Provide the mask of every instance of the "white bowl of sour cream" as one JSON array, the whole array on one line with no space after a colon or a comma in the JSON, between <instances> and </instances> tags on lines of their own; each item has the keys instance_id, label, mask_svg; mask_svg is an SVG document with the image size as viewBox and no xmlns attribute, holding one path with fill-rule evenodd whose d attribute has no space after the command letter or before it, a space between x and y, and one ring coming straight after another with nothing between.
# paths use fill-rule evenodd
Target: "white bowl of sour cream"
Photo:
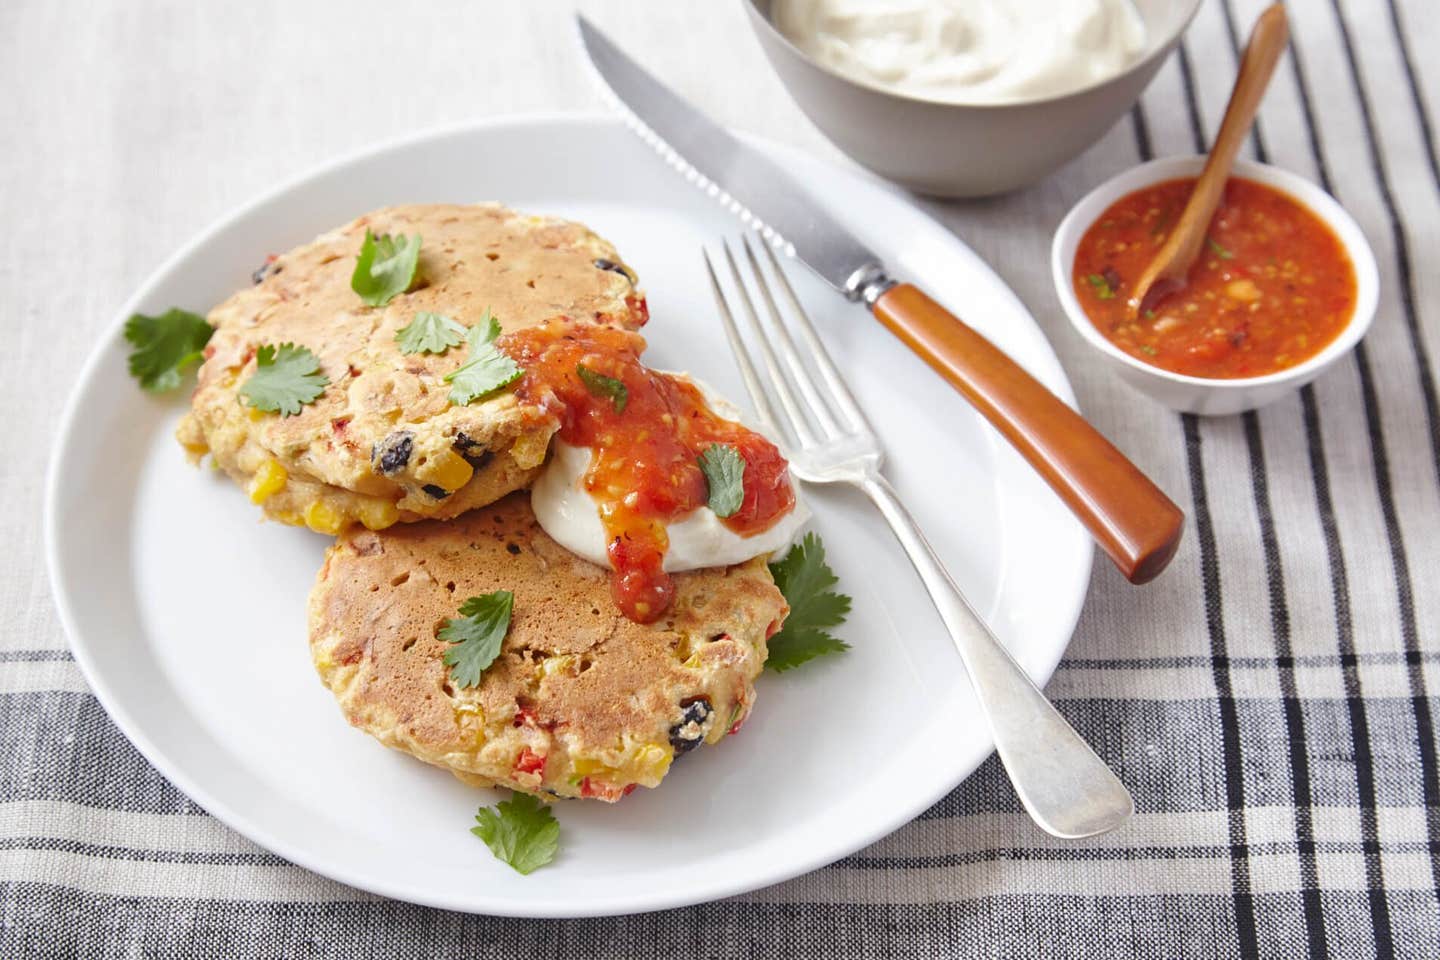
<instances>
[{"instance_id":1,"label":"white bowl of sour cream","mask_svg":"<svg viewBox=\"0 0 1440 960\"><path fill-rule=\"evenodd\" d=\"M863 165L916 191L939 196L980 196L1008 191L1039 180L1093 144L1139 97L1192 18L1200 0L742 0L764 51L800 107L834 143Z\"/></svg>"}]
</instances>

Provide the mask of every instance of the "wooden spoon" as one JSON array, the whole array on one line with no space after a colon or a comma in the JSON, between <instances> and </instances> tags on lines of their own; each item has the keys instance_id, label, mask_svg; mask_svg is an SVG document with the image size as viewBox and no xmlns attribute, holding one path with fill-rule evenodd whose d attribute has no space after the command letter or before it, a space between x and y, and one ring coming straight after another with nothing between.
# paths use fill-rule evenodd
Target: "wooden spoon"
<instances>
[{"instance_id":1,"label":"wooden spoon","mask_svg":"<svg viewBox=\"0 0 1440 960\"><path fill-rule=\"evenodd\" d=\"M1127 303L1132 322L1163 298L1184 288L1189 272L1199 254L1238 151L1250 129L1277 62L1288 41L1288 25L1283 3L1275 3L1262 13L1253 28L1221 126L1203 170L1175 226L1166 241L1134 285Z\"/></svg>"}]
</instances>

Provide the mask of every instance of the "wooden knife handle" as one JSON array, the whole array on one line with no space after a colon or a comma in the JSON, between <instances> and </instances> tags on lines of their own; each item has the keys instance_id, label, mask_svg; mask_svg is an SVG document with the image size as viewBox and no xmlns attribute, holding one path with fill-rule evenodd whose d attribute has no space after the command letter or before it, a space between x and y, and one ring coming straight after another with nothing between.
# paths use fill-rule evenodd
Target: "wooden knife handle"
<instances>
[{"instance_id":1,"label":"wooden knife handle","mask_svg":"<svg viewBox=\"0 0 1440 960\"><path fill-rule=\"evenodd\" d=\"M900 283L881 294L872 307L876 317L973 404L1034 467L1078 517L1126 577L1133 583L1145 583L1159 574L1173 557L1180 540L1185 515L1174 503L1098 431L996 347L913 285Z\"/></svg>"}]
</instances>

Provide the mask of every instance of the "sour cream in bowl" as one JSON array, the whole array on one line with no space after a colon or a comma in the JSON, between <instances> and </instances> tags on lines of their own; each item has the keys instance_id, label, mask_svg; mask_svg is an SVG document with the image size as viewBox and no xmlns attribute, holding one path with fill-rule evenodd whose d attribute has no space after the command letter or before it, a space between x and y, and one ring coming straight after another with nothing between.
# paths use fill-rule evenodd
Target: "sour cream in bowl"
<instances>
[{"instance_id":1,"label":"sour cream in bowl","mask_svg":"<svg viewBox=\"0 0 1440 960\"><path fill-rule=\"evenodd\" d=\"M1199 5L1199 0L741 0L762 48L795 101L823 133L852 158L877 173L917 192L946 197L984 196L1011 190L1037 181L1084 151L1129 110L1174 47Z\"/></svg>"},{"instance_id":2,"label":"sour cream in bowl","mask_svg":"<svg viewBox=\"0 0 1440 960\"><path fill-rule=\"evenodd\" d=\"M990 104L1061 94L1113 77L1138 60L1145 49L1146 27L1131 0L774 0L773 22L796 46L817 61L850 78L910 96L955 103Z\"/></svg>"}]
</instances>

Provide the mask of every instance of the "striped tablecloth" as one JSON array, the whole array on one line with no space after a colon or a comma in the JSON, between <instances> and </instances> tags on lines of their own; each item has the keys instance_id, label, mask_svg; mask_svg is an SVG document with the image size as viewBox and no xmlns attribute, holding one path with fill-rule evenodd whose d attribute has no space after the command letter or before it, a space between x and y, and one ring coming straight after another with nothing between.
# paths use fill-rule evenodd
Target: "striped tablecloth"
<instances>
[{"instance_id":1,"label":"striped tablecloth","mask_svg":"<svg viewBox=\"0 0 1440 960\"><path fill-rule=\"evenodd\" d=\"M12 0L0 5L0 213L5 455L0 470L0 957L1085 957L1440 957L1440 797L1435 716L1440 678L1440 412L1434 365L1440 346L1440 179L1432 108L1440 103L1440 16L1423 0L1306 0L1291 5L1295 45L1278 72L1249 151L1323 183L1355 216L1375 247L1383 282L1379 318L1362 348L1311 387L1256 414L1207 421L1170 414L1107 379L1060 317L1045 269L1050 233L1068 206L1099 180L1148 156L1196 151L1216 128L1243 35L1262 5L1258 0L1206 0L1183 46L1134 110L1101 143L1052 179L1016 196L978 203L925 204L993 264L1032 309L1061 354L1087 413L1188 508L1194 523L1170 573L1139 590L1099 563L1076 637L1048 692L1132 787L1140 810L1127 830L1089 843L1054 843L1026 821L994 761L918 820L847 860L780 886L690 909L608 920L536 922L460 916L374 898L293 867L219 825L154 771L114 728L78 674L57 624L41 562L41 468L61 404L94 337L131 289L180 242L247 197L332 155L431 124L514 111L600 109L569 44L566 3L194 2L151 0L118 5ZM594 2L581 4L686 93L725 122L839 159L786 98L748 33L737 2Z\"/></svg>"}]
</instances>

